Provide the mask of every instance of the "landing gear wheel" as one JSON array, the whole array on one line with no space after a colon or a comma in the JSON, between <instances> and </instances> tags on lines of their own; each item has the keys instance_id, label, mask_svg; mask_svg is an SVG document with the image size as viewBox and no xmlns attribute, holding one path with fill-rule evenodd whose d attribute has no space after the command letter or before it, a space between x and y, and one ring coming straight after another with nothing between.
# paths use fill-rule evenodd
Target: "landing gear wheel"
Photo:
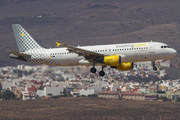
<instances>
[{"instance_id":1,"label":"landing gear wheel","mask_svg":"<svg viewBox=\"0 0 180 120\"><path fill-rule=\"evenodd\" d=\"M93 67L89 70L91 71L89 72L96 73L96 71L97 71L95 67Z\"/></svg>"},{"instance_id":2,"label":"landing gear wheel","mask_svg":"<svg viewBox=\"0 0 180 120\"><path fill-rule=\"evenodd\" d=\"M153 70L156 71L157 69L157 67L153 67Z\"/></svg>"},{"instance_id":3,"label":"landing gear wheel","mask_svg":"<svg viewBox=\"0 0 180 120\"><path fill-rule=\"evenodd\" d=\"M105 72L104 71L100 71L99 74L100 76L104 76L105 74Z\"/></svg>"},{"instance_id":4,"label":"landing gear wheel","mask_svg":"<svg viewBox=\"0 0 180 120\"><path fill-rule=\"evenodd\" d=\"M158 70L157 69L155 61L152 61L152 66L154 71Z\"/></svg>"}]
</instances>

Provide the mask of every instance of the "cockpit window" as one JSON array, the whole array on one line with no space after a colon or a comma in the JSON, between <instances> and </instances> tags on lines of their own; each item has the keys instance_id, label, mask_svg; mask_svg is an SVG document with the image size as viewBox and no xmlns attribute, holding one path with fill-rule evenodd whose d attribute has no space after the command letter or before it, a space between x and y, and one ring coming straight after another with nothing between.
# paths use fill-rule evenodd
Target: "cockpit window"
<instances>
[{"instance_id":1,"label":"cockpit window","mask_svg":"<svg viewBox=\"0 0 180 120\"><path fill-rule=\"evenodd\" d=\"M161 46L161 48L171 48L168 46Z\"/></svg>"}]
</instances>

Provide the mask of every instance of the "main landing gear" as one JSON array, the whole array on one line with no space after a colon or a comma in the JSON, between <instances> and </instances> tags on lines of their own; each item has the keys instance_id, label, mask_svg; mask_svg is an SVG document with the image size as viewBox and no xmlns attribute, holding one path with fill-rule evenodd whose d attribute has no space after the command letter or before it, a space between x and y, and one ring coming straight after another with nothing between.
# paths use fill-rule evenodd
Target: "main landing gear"
<instances>
[{"instance_id":1,"label":"main landing gear","mask_svg":"<svg viewBox=\"0 0 180 120\"><path fill-rule=\"evenodd\" d=\"M104 76L105 74L106 73L102 70L107 66L102 66L102 69L99 73L100 76Z\"/></svg>"},{"instance_id":2,"label":"main landing gear","mask_svg":"<svg viewBox=\"0 0 180 120\"><path fill-rule=\"evenodd\" d=\"M95 67L93 66L90 70L90 72L95 73L97 72L95 71L97 71Z\"/></svg>"},{"instance_id":3,"label":"main landing gear","mask_svg":"<svg viewBox=\"0 0 180 120\"><path fill-rule=\"evenodd\" d=\"M102 69L99 73L100 76L104 76L105 74L104 70L103 72L104 67L105 67L107 66L102 66ZM95 73L97 72L95 71L97 71L95 67L93 66L90 70L90 72Z\"/></svg>"},{"instance_id":4,"label":"main landing gear","mask_svg":"<svg viewBox=\"0 0 180 120\"><path fill-rule=\"evenodd\" d=\"M158 70L157 69L157 67L155 65L155 61L152 61L152 66L154 71Z\"/></svg>"}]
</instances>

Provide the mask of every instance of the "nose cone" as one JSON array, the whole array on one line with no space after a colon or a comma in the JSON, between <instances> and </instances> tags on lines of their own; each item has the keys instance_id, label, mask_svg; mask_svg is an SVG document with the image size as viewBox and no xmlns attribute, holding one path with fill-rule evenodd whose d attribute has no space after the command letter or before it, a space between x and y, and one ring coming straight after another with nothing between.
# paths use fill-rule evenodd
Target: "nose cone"
<instances>
[{"instance_id":1,"label":"nose cone","mask_svg":"<svg viewBox=\"0 0 180 120\"><path fill-rule=\"evenodd\" d=\"M177 51L175 49L171 49L171 52L170 53L172 57L175 57L177 55Z\"/></svg>"}]
</instances>

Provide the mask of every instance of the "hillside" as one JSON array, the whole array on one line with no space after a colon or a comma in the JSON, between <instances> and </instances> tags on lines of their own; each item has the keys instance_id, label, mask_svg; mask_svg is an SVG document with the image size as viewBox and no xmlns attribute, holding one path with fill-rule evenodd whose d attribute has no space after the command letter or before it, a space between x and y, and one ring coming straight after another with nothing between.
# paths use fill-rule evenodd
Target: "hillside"
<instances>
[{"instance_id":1,"label":"hillside","mask_svg":"<svg viewBox=\"0 0 180 120\"><path fill-rule=\"evenodd\" d=\"M25 119L29 119L58 120L86 120L84 119L93 120L100 120L98 119L105 120L143 120L143 116L145 120L178 120L180 119L179 110L180 110L179 103L173 102L168 102L148 101L144 101L122 100L108 98L106 99L96 98L60 98L62 99L58 99L52 100L54 99L44 100L38 100L16 101L1 101L0 104L0 119L19 119L23 120Z\"/></svg>"},{"instance_id":2,"label":"hillside","mask_svg":"<svg viewBox=\"0 0 180 120\"><path fill-rule=\"evenodd\" d=\"M0 58L0 66L15 65L25 63L20 61L9 59L8 56L7 50L12 50L17 51L17 48L13 33L12 31L11 24L17 23L22 25L33 37L38 43L44 47L56 47L56 41L73 45L87 45L104 44L119 43L136 42L149 41L151 40L161 42L165 42L178 51L178 56L172 59L173 63L171 64L177 69L179 69L180 64L179 60L180 56L179 54L180 50L179 44L180 30L180 19L179 12L180 10L179 5L180 1L176 0L169 1L169 0L158 1L154 0L150 0L146 1L142 0L115 0L111 1L107 0L77 0L76 2L72 0L8 0L0 0L0 43L1 41L0 48L1 55Z\"/></svg>"}]
</instances>

